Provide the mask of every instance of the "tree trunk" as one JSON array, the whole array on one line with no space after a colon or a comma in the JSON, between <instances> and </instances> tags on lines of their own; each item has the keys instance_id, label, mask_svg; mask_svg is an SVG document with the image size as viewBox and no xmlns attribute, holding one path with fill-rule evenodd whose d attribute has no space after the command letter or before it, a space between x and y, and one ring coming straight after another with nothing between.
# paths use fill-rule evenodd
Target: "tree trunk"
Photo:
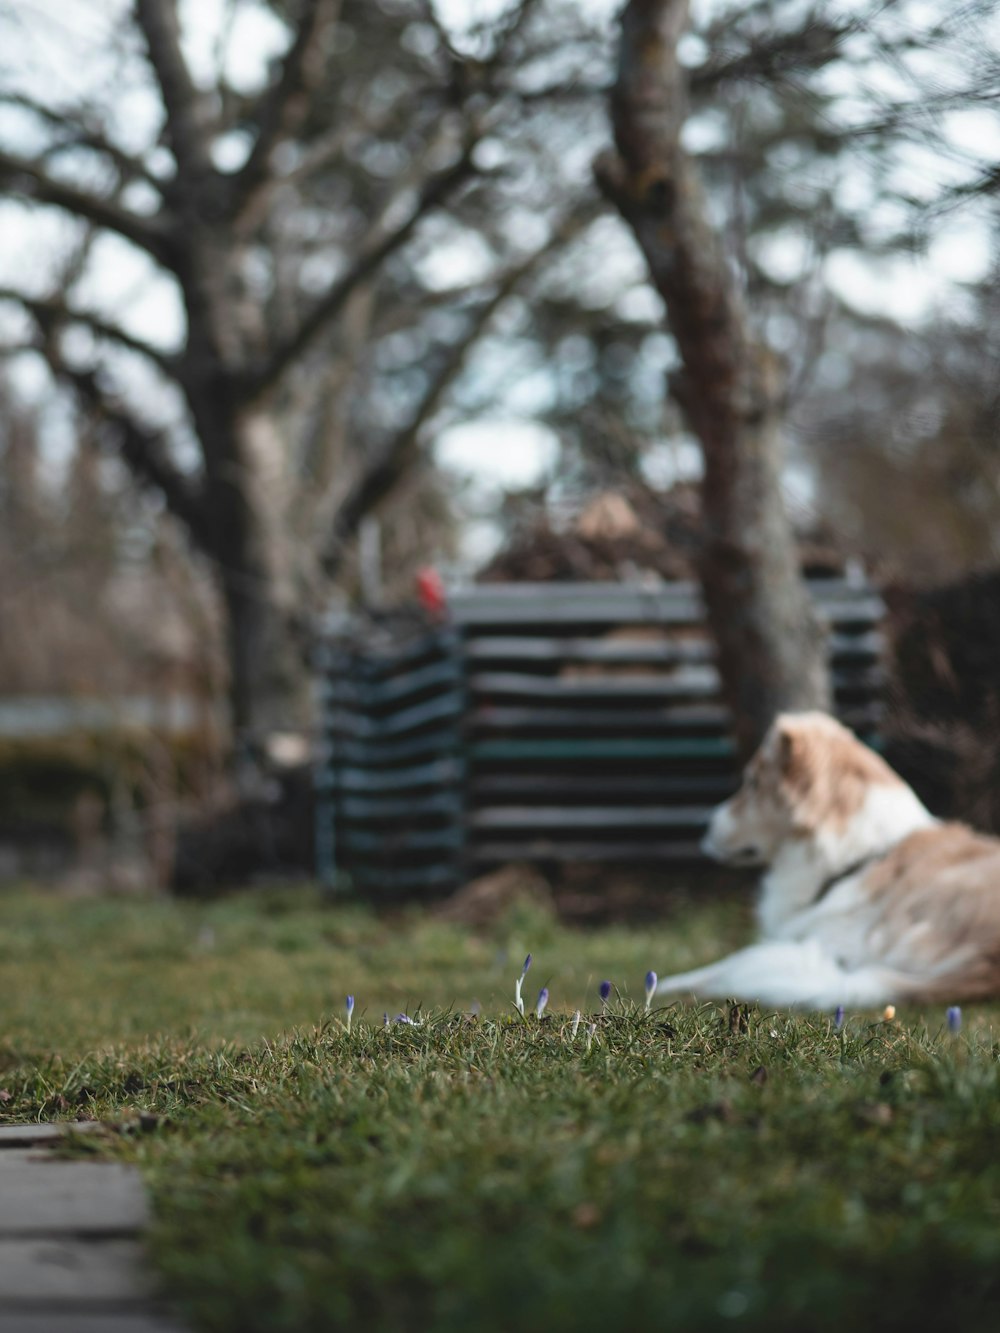
<instances>
[{"instance_id":1,"label":"tree trunk","mask_svg":"<svg viewBox=\"0 0 1000 1333\"><path fill-rule=\"evenodd\" d=\"M701 580L725 690L734 715L738 743L744 756L754 750L777 711L830 706L824 640L801 579L795 542L781 494L783 383L778 359L751 335L735 275L711 226L699 176L679 144L686 111L685 77L675 50L687 22L688 0L631 0L623 15L619 68L611 103L617 150L595 164L599 183L631 226L664 302L683 368L670 385L701 445L704 460L703 507L706 541Z\"/></svg>"},{"instance_id":2,"label":"tree trunk","mask_svg":"<svg viewBox=\"0 0 1000 1333\"><path fill-rule=\"evenodd\" d=\"M205 405L197 398L193 404L202 437L211 439L214 447L207 454L212 519L212 558L217 567L225 611L232 738L241 773L254 775L271 733L298 729L306 722L307 674L302 645L293 630L294 602L288 538L282 526L285 503L280 469L282 440L264 414L232 408L224 376L219 376Z\"/></svg>"},{"instance_id":3,"label":"tree trunk","mask_svg":"<svg viewBox=\"0 0 1000 1333\"><path fill-rule=\"evenodd\" d=\"M718 652L719 667L734 718L738 744L744 757L754 751L777 712L830 707L825 640L799 574L795 542L782 501L780 482L781 443L775 413L755 422L744 422L719 450L704 448L703 517L707 537L700 570L703 593Z\"/></svg>"},{"instance_id":4,"label":"tree trunk","mask_svg":"<svg viewBox=\"0 0 1000 1333\"><path fill-rule=\"evenodd\" d=\"M288 619L270 596L264 571L226 569L221 580L226 616L230 687L230 706L234 748L241 759L256 761L262 753L268 736L274 732L294 730L302 724L306 674L289 629Z\"/></svg>"}]
</instances>

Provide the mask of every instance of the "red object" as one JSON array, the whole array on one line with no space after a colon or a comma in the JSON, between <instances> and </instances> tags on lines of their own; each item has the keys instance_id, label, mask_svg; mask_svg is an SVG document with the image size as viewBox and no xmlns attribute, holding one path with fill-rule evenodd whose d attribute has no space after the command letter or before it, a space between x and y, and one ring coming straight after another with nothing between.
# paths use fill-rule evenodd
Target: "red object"
<instances>
[{"instance_id":1,"label":"red object","mask_svg":"<svg viewBox=\"0 0 1000 1333\"><path fill-rule=\"evenodd\" d=\"M418 598L424 609L435 618L443 618L447 611L447 600L444 584L438 571L432 567L424 567L417 572L415 580Z\"/></svg>"}]
</instances>

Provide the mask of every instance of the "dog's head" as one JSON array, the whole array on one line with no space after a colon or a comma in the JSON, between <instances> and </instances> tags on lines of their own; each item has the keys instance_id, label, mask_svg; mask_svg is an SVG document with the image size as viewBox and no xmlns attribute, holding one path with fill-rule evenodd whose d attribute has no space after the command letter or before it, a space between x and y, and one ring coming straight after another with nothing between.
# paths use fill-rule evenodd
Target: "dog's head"
<instances>
[{"instance_id":1,"label":"dog's head","mask_svg":"<svg viewBox=\"0 0 1000 1333\"><path fill-rule=\"evenodd\" d=\"M825 831L841 832L861 808L872 785L901 784L901 780L881 759L836 720L818 711L779 715L746 769L739 792L715 810L701 847L710 857L730 865L763 866L771 864L783 844L793 839L815 838Z\"/></svg>"}]
</instances>

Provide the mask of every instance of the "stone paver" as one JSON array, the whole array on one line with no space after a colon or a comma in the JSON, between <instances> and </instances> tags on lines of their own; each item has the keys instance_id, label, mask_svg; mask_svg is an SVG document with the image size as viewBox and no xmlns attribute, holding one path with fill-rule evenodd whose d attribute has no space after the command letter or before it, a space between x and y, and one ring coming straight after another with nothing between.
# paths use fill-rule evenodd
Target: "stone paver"
<instances>
[{"instance_id":1,"label":"stone paver","mask_svg":"<svg viewBox=\"0 0 1000 1333\"><path fill-rule=\"evenodd\" d=\"M4 1311L37 1301L41 1292L49 1305L109 1302L139 1306L152 1298L151 1285L143 1269L141 1245L135 1240L89 1240L44 1238L28 1240L0 1240L0 1290Z\"/></svg>"},{"instance_id":2,"label":"stone paver","mask_svg":"<svg viewBox=\"0 0 1000 1333\"><path fill-rule=\"evenodd\" d=\"M138 1171L118 1163L56 1159L45 1149L79 1126L0 1125L0 1333L184 1333L158 1307L142 1254L141 1235L150 1220L146 1196ZM88 1124L84 1132L102 1128Z\"/></svg>"},{"instance_id":3,"label":"stone paver","mask_svg":"<svg viewBox=\"0 0 1000 1333\"><path fill-rule=\"evenodd\" d=\"M132 1235L144 1229L148 1221L146 1197L140 1177L134 1170L117 1163L44 1160L26 1160L8 1161L6 1153L0 1155L0 1240L11 1237L79 1235L116 1237Z\"/></svg>"},{"instance_id":4,"label":"stone paver","mask_svg":"<svg viewBox=\"0 0 1000 1333\"><path fill-rule=\"evenodd\" d=\"M154 1315L106 1313L89 1313L73 1312L67 1313L38 1311L9 1314L0 1313L0 1333L188 1333L182 1327Z\"/></svg>"},{"instance_id":5,"label":"stone paver","mask_svg":"<svg viewBox=\"0 0 1000 1333\"><path fill-rule=\"evenodd\" d=\"M105 1131L105 1126L98 1121L83 1121L49 1124L0 1124L0 1148L4 1149L36 1145L47 1145L63 1139L70 1135L84 1134Z\"/></svg>"}]
</instances>

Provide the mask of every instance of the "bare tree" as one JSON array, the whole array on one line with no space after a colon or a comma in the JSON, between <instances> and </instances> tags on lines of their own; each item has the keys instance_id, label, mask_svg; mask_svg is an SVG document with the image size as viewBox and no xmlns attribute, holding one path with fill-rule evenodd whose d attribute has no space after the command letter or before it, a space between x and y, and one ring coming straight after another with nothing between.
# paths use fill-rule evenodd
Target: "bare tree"
<instances>
[{"instance_id":1,"label":"bare tree","mask_svg":"<svg viewBox=\"0 0 1000 1333\"><path fill-rule=\"evenodd\" d=\"M889 255L911 245L914 213L898 156L916 138L947 157L944 112L985 98L979 26L967 26L989 0L912 21L899 5L852 5L849 19L797 0L710 5L687 52L690 114L672 45L683 24L683 6L644 4L631 8L616 105L621 155L603 176L646 250L650 277L667 300L674 339L664 336L639 264L622 280L632 247L628 233L587 212L585 163L604 140L609 69L606 25L569 0L514 0L492 20L448 6L452 29L429 0L272 1L289 41L260 86L234 85L224 62L188 64L174 0L133 0L126 24L96 40L118 50L126 89L158 102L162 121L142 144L125 120L117 79L73 101L56 81L28 80L16 48L0 42L0 190L36 209L77 219L81 249L118 236L179 294L186 326L177 340L159 340L69 270L43 283L28 264L7 278L6 299L31 314L33 344L101 421L103 437L169 508L213 564L229 615L234 715L241 733L257 735L289 717L289 689L303 678L292 636L337 580L348 581L355 526L372 506L388 504L449 415L503 416L522 375L546 365L548 407L528 409L557 433L566 457L591 455L580 476L642 470L644 449L677 437L656 388L677 347L686 371L676 388L704 445L714 556L705 569L729 610L716 612L728 678L749 682L739 711L761 723L777 700L818 698L820 651L802 625L777 494L777 442L787 399L777 359L754 336L763 327L791 358L791 403L819 362L825 328L804 293L829 300L818 268L832 248ZM970 60L970 81L920 87L922 50L946 39L949 68ZM777 235L811 257L791 276L768 265ZM914 76L900 94L867 96L865 78L879 89L913 57ZM860 165L883 210L837 184ZM635 53L643 29L651 36L649 70L637 79ZM873 242L866 227L873 210L898 221ZM690 158L676 147L681 120L699 136ZM724 227L707 228L696 173ZM218 9L237 18L261 6L234 0ZM560 241L576 225L583 232L565 252ZM488 263L465 263L476 246Z\"/></svg>"},{"instance_id":2,"label":"bare tree","mask_svg":"<svg viewBox=\"0 0 1000 1333\"><path fill-rule=\"evenodd\" d=\"M742 750L752 750L779 709L828 706L829 696L823 639L799 575L794 540L781 495L783 380L779 358L754 339L731 266L711 224L699 175L680 143L687 110L686 78L676 50L688 20L688 0L630 0L623 16L619 66L610 104L617 152L600 158L597 165L599 182L633 230L665 306L683 368L670 385L702 447L704 461L703 510L707 541L702 567L703 590Z\"/></svg>"},{"instance_id":3,"label":"bare tree","mask_svg":"<svg viewBox=\"0 0 1000 1333\"><path fill-rule=\"evenodd\" d=\"M44 152L22 153L0 146L0 189L35 205L55 208L86 225L86 237L113 235L141 253L177 285L187 323L182 345L169 351L78 299L72 278L40 294L26 282L0 290L0 299L20 305L33 322L32 344L79 400L138 481L154 490L216 570L227 621L233 726L238 739L250 743L287 724L303 666L297 634L365 514L382 501L416 457L427 426L496 310L552 249L551 239L525 252L459 301L449 336L428 347L407 407L365 443L352 476L341 476L344 436L350 432L356 351L384 311L378 288L383 274L433 215L478 180L473 154L487 128L456 82L462 65L451 52L442 70L426 73L422 98L412 79L399 97L380 91L372 103L352 87L356 105L338 99L330 53L347 14L361 42L365 25L384 25L383 46L396 55L405 15L391 28L381 8L307 0L299 5L287 51L260 92L251 97L197 82L185 54L176 0L136 0L130 14L163 112L162 141L172 161L165 170L152 153L127 152L95 107L53 104L19 93L7 96L50 140ZM115 353L139 358L183 403L181 439L143 410L127 377L117 373ZM401 164L379 191L351 162L372 144L397 150ZM304 214L323 232L324 246L313 250L291 235ZM237 169L218 165L227 135L250 145ZM304 266L317 256L336 269L323 285L303 280ZM502 24L491 58L498 63L518 29L512 20ZM319 379L337 402L316 420L314 385ZM82 356L67 332L90 334L92 353ZM196 442L197 463L182 462L183 435ZM73 170L80 153L101 172ZM293 477L290 459L303 463Z\"/></svg>"}]
</instances>

